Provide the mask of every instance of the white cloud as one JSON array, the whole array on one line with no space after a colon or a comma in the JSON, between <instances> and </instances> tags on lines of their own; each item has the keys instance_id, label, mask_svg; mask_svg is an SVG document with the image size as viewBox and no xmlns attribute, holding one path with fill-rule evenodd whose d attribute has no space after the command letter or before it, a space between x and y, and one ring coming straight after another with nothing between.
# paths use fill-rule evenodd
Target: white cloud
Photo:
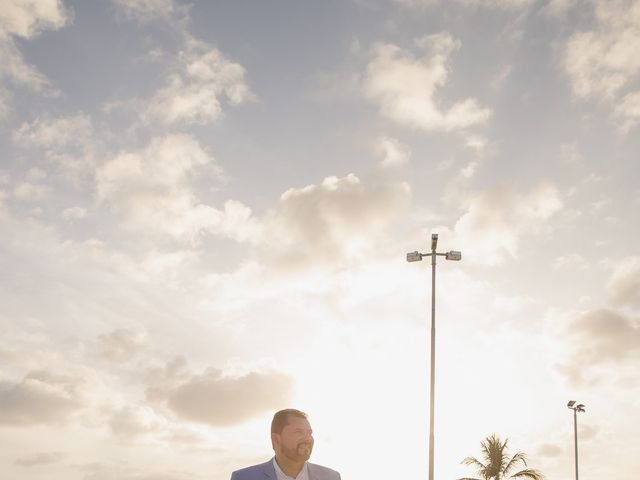
<instances>
[{"instance_id":1,"label":"white cloud","mask_svg":"<svg viewBox=\"0 0 640 480\"><path fill-rule=\"evenodd\" d=\"M617 264L607 286L612 301L615 305L624 306L640 307L640 257L635 256L625 258Z\"/></svg>"},{"instance_id":2,"label":"white cloud","mask_svg":"<svg viewBox=\"0 0 640 480\"><path fill-rule=\"evenodd\" d=\"M182 418L215 426L228 426L242 422L262 413L277 410L288 403L292 394L293 383L291 378L283 374L275 372L251 372L243 376L235 377L226 376L218 369L211 368L199 375L195 375L186 382L166 391L152 389L149 394L151 399L165 399L169 408Z\"/></svg>"},{"instance_id":3,"label":"white cloud","mask_svg":"<svg viewBox=\"0 0 640 480\"><path fill-rule=\"evenodd\" d=\"M609 309L589 310L570 319L561 335L566 343L567 356L556 368L569 379L571 383L576 385L591 384L602 380L603 376L611 377L611 366L616 366L618 375L624 376L627 369L635 373L637 362L640 358L640 325L638 321Z\"/></svg>"},{"instance_id":4,"label":"white cloud","mask_svg":"<svg viewBox=\"0 0 640 480\"><path fill-rule=\"evenodd\" d=\"M510 188L498 187L485 191L472 197L466 207L466 211L455 224L454 231L456 238L455 242L459 245L461 250L475 252L474 256L469 258L476 262L488 264L500 263L508 256L517 257L520 238L524 235L538 232L544 226L546 221L562 208L563 202L555 186L548 184L543 184L527 192L520 192Z\"/></svg>"},{"instance_id":5,"label":"white cloud","mask_svg":"<svg viewBox=\"0 0 640 480\"><path fill-rule=\"evenodd\" d=\"M0 72L0 79L4 81L7 79L13 83L38 92L45 90L49 87L49 83L45 76L34 67L26 63L20 51L12 38L8 36L4 38L0 37L0 59L4 67Z\"/></svg>"},{"instance_id":6,"label":"white cloud","mask_svg":"<svg viewBox=\"0 0 640 480\"><path fill-rule=\"evenodd\" d=\"M380 165L383 167L395 167L405 165L409 162L411 155L411 150L407 145L403 144L394 138L384 136L379 138L376 144L376 150L381 157Z\"/></svg>"},{"instance_id":7,"label":"white cloud","mask_svg":"<svg viewBox=\"0 0 640 480\"><path fill-rule=\"evenodd\" d=\"M93 175L98 153L101 148L89 116L83 113L70 115L53 118L46 116L39 117L31 122L26 122L14 131L12 136L14 141L23 148L34 148L42 150L49 161L61 169L64 174L74 181L83 176Z\"/></svg>"},{"instance_id":8,"label":"white cloud","mask_svg":"<svg viewBox=\"0 0 640 480\"><path fill-rule=\"evenodd\" d=\"M407 183L387 183L365 182L352 174L342 178L326 177L321 184L287 190L281 197L278 209L265 219L264 236L268 253L277 257L278 261L291 266L311 263L315 264L338 265L345 261L366 258L376 239L408 203L410 196L410 189Z\"/></svg>"},{"instance_id":9,"label":"white cloud","mask_svg":"<svg viewBox=\"0 0 640 480\"><path fill-rule=\"evenodd\" d=\"M562 448L555 444L543 443L537 447L536 451L537 455L545 457L557 457L561 455L564 451Z\"/></svg>"},{"instance_id":10,"label":"white cloud","mask_svg":"<svg viewBox=\"0 0 640 480\"><path fill-rule=\"evenodd\" d=\"M0 84L0 120L4 118L8 115L11 110L10 101L12 97L11 93Z\"/></svg>"},{"instance_id":11,"label":"white cloud","mask_svg":"<svg viewBox=\"0 0 640 480\"><path fill-rule=\"evenodd\" d=\"M460 43L447 33L439 33L416 40L417 48L427 51L423 56L417 57L411 52L391 44L377 44L374 50L375 58L369 63L363 82L364 93L367 97L378 104L383 115L399 124L422 130L439 130L450 131L468 128L486 122L492 113L488 108L481 107L475 99L471 98L456 102L448 108L443 107L441 102L437 97L438 90L445 85L448 77L448 59L452 52L460 47Z\"/></svg>"},{"instance_id":12,"label":"white cloud","mask_svg":"<svg viewBox=\"0 0 640 480\"><path fill-rule=\"evenodd\" d=\"M0 381L0 424L11 425L27 425L53 423L58 423L63 421L79 407L79 398L76 390L77 380L50 374L46 372L31 372L19 383L13 383L5 381Z\"/></svg>"},{"instance_id":13,"label":"white cloud","mask_svg":"<svg viewBox=\"0 0 640 480\"><path fill-rule=\"evenodd\" d=\"M132 19L144 24L150 22L158 20L176 20L182 22L188 21L189 17L189 6L181 4L173 0L111 0L116 8L116 11L128 19Z\"/></svg>"},{"instance_id":14,"label":"white cloud","mask_svg":"<svg viewBox=\"0 0 640 480\"><path fill-rule=\"evenodd\" d=\"M469 147L477 152L481 152L485 150L488 145L488 141L486 137L478 135L469 135L465 140L465 146Z\"/></svg>"},{"instance_id":15,"label":"white cloud","mask_svg":"<svg viewBox=\"0 0 640 480\"><path fill-rule=\"evenodd\" d=\"M534 0L454 0L465 6L474 7L493 8L505 10L512 10L525 8L532 4ZM394 0L395 2L413 7L425 7L438 5L440 3L448 1L449 0Z\"/></svg>"},{"instance_id":16,"label":"white cloud","mask_svg":"<svg viewBox=\"0 0 640 480\"><path fill-rule=\"evenodd\" d=\"M245 70L241 65L230 60L217 49L195 39L188 39L186 47L179 55L177 69L168 77L166 86L157 91L153 97L146 102L141 112L142 118L147 122L158 122L164 125L176 125L207 124L219 118L222 114L222 102L224 98L231 105L239 105L253 97L245 80Z\"/></svg>"},{"instance_id":17,"label":"white cloud","mask_svg":"<svg viewBox=\"0 0 640 480\"><path fill-rule=\"evenodd\" d=\"M64 148L77 145L84 142L93 135L93 130L90 117L84 114L80 113L74 115L64 116L53 118L47 116L38 118L30 123L24 122L13 134L14 141L24 145L32 145L40 147L53 149Z\"/></svg>"},{"instance_id":18,"label":"white cloud","mask_svg":"<svg viewBox=\"0 0 640 480\"><path fill-rule=\"evenodd\" d=\"M82 480L182 480L202 480L201 476L185 472L181 470L157 471L163 469L155 467L143 466L137 468L120 463L113 463L115 464L91 463L80 468L83 473Z\"/></svg>"},{"instance_id":19,"label":"white cloud","mask_svg":"<svg viewBox=\"0 0 640 480\"><path fill-rule=\"evenodd\" d=\"M621 127L624 132L627 132L637 125L640 121L640 90L632 93L628 94L623 97L615 108L614 115L621 120Z\"/></svg>"},{"instance_id":20,"label":"white cloud","mask_svg":"<svg viewBox=\"0 0 640 480\"><path fill-rule=\"evenodd\" d=\"M167 425L167 421L153 409L147 405L127 405L113 413L109 423L112 432L119 436L129 438L148 433L158 433Z\"/></svg>"},{"instance_id":21,"label":"white cloud","mask_svg":"<svg viewBox=\"0 0 640 480\"><path fill-rule=\"evenodd\" d=\"M34 202L40 201L47 197L49 193L49 188L45 185L35 183L27 182L22 182L15 186L13 192L13 196L18 199L25 201Z\"/></svg>"},{"instance_id":22,"label":"white cloud","mask_svg":"<svg viewBox=\"0 0 640 480\"><path fill-rule=\"evenodd\" d=\"M559 157L560 161L565 163L572 164L578 164L583 160L583 156L576 142L572 142L574 143L562 144L560 147Z\"/></svg>"},{"instance_id":23,"label":"white cloud","mask_svg":"<svg viewBox=\"0 0 640 480\"><path fill-rule=\"evenodd\" d=\"M487 8L493 8L509 10L514 9L520 9L525 8L532 4L535 0L457 0L458 2L468 6L475 6Z\"/></svg>"},{"instance_id":24,"label":"white cloud","mask_svg":"<svg viewBox=\"0 0 640 480\"><path fill-rule=\"evenodd\" d=\"M10 102L12 95L9 89L4 86L7 82L39 92L52 94L56 93L44 75L33 66L27 64L15 41L14 37L30 39L45 30L55 30L61 28L71 21L71 15L64 7L60 0L5 0L0 11L0 66L0 118L5 117L10 110Z\"/></svg>"},{"instance_id":25,"label":"white cloud","mask_svg":"<svg viewBox=\"0 0 640 480\"><path fill-rule=\"evenodd\" d=\"M549 0L543 11L547 14L555 17L559 17L566 14L572 8L577 5L577 0Z\"/></svg>"},{"instance_id":26,"label":"white cloud","mask_svg":"<svg viewBox=\"0 0 640 480\"><path fill-rule=\"evenodd\" d=\"M14 464L18 465L28 467L43 465L49 465L57 463L61 461L66 455L61 452L38 452L31 455L17 459Z\"/></svg>"},{"instance_id":27,"label":"white cloud","mask_svg":"<svg viewBox=\"0 0 640 480\"><path fill-rule=\"evenodd\" d=\"M0 14L0 30L15 35L25 38L31 38L46 29L51 29L55 30L64 26L71 18L70 14L64 7L62 1L58 0L4 0Z\"/></svg>"},{"instance_id":28,"label":"white cloud","mask_svg":"<svg viewBox=\"0 0 640 480\"><path fill-rule=\"evenodd\" d=\"M87 213L86 209L82 207L70 207L63 210L62 216L65 220L69 221L81 219L86 217Z\"/></svg>"},{"instance_id":29,"label":"white cloud","mask_svg":"<svg viewBox=\"0 0 640 480\"><path fill-rule=\"evenodd\" d=\"M575 253L571 253L569 254L560 256L555 259L553 264L553 268L557 270L560 269L570 268L581 270L587 269L587 263L584 257L579 254Z\"/></svg>"},{"instance_id":30,"label":"white cloud","mask_svg":"<svg viewBox=\"0 0 640 480\"><path fill-rule=\"evenodd\" d=\"M640 49L640 0L595 0L595 26L592 30L575 33L571 36L566 45L564 53L564 67L571 80L574 93L579 97L587 98L592 97L610 100L640 72L640 56L636 54Z\"/></svg>"},{"instance_id":31,"label":"white cloud","mask_svg":"<svg viewBox=\"0 0 640 480\"><path fill-rule=\"evenodd\" d=\"M153 139L142 151L120 153L103 165L96 174L98 200L111 206L124 218L124 227L153 234L165 234L181 240L196 241L200 234L207 232L224 235L240 241L246 240L253 236L257 227L252 221L250 209L239 202L231 200L227 201L221 210L199 201L191 186L191 182L197 173L206 175L213 181L221 181L222 171L206 150L202 148L195 138L186 134L172 134Z\"/></svg>"},{"instance_id":32,"label":"white cloud","mask_svg":"<svg viewBox=\"0 0 640 480\"><path fill-rule=\"evenodd\" d=\"M98 337L98 350L100 354L113 361L118 361L127 360L140 350L145 345L146 333L144 330L136 329L127 329L121 328L113 331L109 334L103 334Z\"/></svg>"}]
</instances>

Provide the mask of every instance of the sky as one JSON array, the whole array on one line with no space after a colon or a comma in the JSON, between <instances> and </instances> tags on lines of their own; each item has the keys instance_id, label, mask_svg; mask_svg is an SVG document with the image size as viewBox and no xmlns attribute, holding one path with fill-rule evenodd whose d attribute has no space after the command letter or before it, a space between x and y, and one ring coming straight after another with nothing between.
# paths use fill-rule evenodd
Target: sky
<instances>
[{"instance_id":1,"label":"sky","mask_svg":"<svg viewBox=\"0 0 640 480\"><path fill-rule=\"evenodd\" d=\"M480 455L480 441L494 433L509 440L510 452L523 451L548 480L573 479L573 416L566 404L571 399L587 405L578 418L581 480L631 480L639 469L640 361L640 0L226 0L185 2L176 0L1 0L0 31L0 472L10 480L227 480L233 470L272 458L268 425L275 410L294 406L309 413L316 443L312 460L340 471L343 479L427 478L431 265L405 262L407 251L429 252L431 233L439 233L439 251L461 250L462 262L437 261L435 479L450 480L475 474L461 459Z\"/></svg>"}]
</instances>

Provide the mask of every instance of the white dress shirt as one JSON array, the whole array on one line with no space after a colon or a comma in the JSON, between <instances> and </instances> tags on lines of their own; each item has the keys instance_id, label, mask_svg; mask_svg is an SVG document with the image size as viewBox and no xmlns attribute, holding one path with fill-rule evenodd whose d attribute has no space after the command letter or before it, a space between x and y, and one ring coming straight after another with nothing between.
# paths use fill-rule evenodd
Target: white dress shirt
<instances>
[{"instance_id":1,"label":"white dress shirt","mask_svg":"<svg viewBox=\"0 0 640 480\"><path fill-rule=\"evenodd\" d=\"M279 466L276 460L275 455L272 461L276 472L277 480L309 480L308 472L307 463L306 461L304 465L297 477L291 477L285 474Z\"/></svg>"}]
</instances>

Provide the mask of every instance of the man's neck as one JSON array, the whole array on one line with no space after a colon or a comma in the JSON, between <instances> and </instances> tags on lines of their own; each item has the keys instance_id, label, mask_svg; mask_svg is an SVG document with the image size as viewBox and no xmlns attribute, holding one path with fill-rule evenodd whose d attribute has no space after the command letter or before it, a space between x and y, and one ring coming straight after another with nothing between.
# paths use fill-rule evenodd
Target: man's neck
<instances>
[{"instance_id":1,"label":"man's neck","mask_svg":"<svg viewBox=\"0 0 640 480\"><path fill-rule=\"evenodd\" d=\"M300 463L298 462L294 462L283 456L280 456L276 454L275 457L277 463L283 473L288 476L295 479L301 471L304 466L305 462Z\"/></svg>"}]
</instances>

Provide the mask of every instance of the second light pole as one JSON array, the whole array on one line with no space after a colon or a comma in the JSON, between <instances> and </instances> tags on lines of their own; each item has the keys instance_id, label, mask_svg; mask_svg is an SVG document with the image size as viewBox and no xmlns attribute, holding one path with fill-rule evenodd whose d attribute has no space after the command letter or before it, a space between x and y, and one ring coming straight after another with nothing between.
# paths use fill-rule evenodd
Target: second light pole
<instances>
[{"instance_id":1,"label":"second light pole","mask_svg":"<svg viewBox=\"0 0 640 480\"><path fill-rule=\"evenodd\" d=\"M574 438L575 460L575 476L576 480L579 480L578 469L578 447L577 424L577 412L585 412L585 404L580 404L576 405L576 401L572 400L568 402L567 407L573 411L574 423Z\"/></svg>"},{"instance_id":2,"label":"second light pole","mask_svg":"<svg viewBox=\"0 0 640 480\"><path fill-rule=\"evenodd\" d=\"M443 256L448 260L457 261L461 260L461 252L453 250L445 253L437 253L438 234L432 234L431 239L431 253L420 253L416 251L407 254L407 261L412 262L421 261L424 256L431 256L432 276L431 307L431 342L430 355L431 359L430 366L430 412L429 435L429 474L428 479L433 480L434 476L434 433L435 391L435 339L436 335L435 324L436 272L436 256Z\"/></svg>"}]
</instances>

